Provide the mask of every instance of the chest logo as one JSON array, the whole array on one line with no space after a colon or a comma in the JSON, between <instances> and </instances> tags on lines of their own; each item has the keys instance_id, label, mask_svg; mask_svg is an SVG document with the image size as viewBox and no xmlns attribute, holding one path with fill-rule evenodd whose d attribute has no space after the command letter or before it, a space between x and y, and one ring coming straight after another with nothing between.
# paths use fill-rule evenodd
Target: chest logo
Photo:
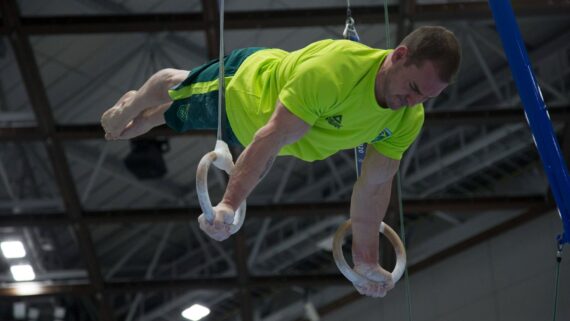
<instances>
[{"instance_id":1,"label":"chest logo","mask_svg":"<svg viewBox=\"0 0 570 321\"><path fill-rule=\"evenodd\" d=\"M374 143L385 140L392 136L392 132L389 128L385 128L379 133L377 137L372 140L371 143Z\"/></svg>"},{"instance_id":2,"label":"chest logo","mask_svg":"<svg viewBox=\"0 0 570 321\"><path fill-rule=\"evenodd\" d=\"M334 115L336 116L327 117L326 119L329 124L338 129L340 129L342 126L342 120L343 116L341 115Z\"/></svg>"}]
</instances>

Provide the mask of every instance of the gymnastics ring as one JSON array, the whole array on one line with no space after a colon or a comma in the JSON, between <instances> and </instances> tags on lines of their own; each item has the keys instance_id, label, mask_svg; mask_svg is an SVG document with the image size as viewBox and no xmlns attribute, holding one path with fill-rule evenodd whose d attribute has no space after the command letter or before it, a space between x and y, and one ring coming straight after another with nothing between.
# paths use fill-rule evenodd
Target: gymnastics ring
<instances>
[{"instance_id":1,"label":"gymnastics ring","mask_svg":"<svg viewBox=\"0 0 570 321\"><path fill-rule=\"evenodd\" d=\"M351 220L349 219L339 227L334 235L333 244L333 255L336 265L344 276L350 281L354 283L370 282L371 280L368 279L354 271L347 263L343 254L342 245L344 238L351 227ZM405 270L406 262L406 252L403 244L396 232L389 226L383 222L382 222L379 229L381 233L385 235L394 247L396 254L396 265L391 274L394 284L401 278Z\"/></svg>"},{"instance_id":2,"label":"gymnastics ring","mask_svg":"<svg viewBox=\"0 0 570 321\"><path fill-rule=\"evenodd\" d=\"M196 188L200 206L207 220L211 224L214 220L214 215L212 206L208 191L208 185L207 180L209 168L212 163L218 168L224 171L229 175L231 175L234 168L233 160L227 144L219 139L216 143L215 149L203 156L199 163L196 176ZM244 223L246 211L246 201L244 200L240 205L234 216L234 220L230 228L230 232L233 234L237 232Z\"/></svg>"}]
</instances>

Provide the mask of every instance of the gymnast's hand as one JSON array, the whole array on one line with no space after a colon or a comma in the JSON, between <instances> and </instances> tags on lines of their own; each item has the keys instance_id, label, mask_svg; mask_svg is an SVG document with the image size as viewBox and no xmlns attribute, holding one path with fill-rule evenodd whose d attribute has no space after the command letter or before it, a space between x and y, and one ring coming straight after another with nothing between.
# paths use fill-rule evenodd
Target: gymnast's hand
<instances>
[{"instance_id":1,"label":"gymnast's hand","mask_svg":"<svg viewBox=\"0 0 570 321\"><path fill-rule=\"evenodd\" d=\"M384 297L388 291L394 288L394 283L391 274L382 270L378 263L373 264L357 262L353 270L370 281L360 283L356 282L352 283L360 294L372 297Z\"/></svg>"},{"instance_id":2,"label":"gymnast's hand","mask_svg":"<svg viewBox=\"0 0 570 321\"><path fill-rule=\"evenodd\" d=\"M231 236L230 227L234 220L235 210L225 203L221 203L213 208L214 216L214 220L212 224L208 222L204 214L201 214L198 219L200 228L204 232L213 239L218 241L222 241L226 239Z\"/></svg>"}]
</instances>

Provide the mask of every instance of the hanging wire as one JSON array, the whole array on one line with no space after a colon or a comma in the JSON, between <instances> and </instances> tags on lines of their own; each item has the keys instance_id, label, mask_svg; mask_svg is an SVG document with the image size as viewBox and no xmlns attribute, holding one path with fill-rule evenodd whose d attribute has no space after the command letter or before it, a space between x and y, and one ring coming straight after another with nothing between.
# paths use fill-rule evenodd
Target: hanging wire
<instances>
[{"instance_id":1,"label":"hanging wire","mask_svg":"<svg viewBox=\"0 0 570 321\"><path fill-rule=\"evenodd\" d=\"M218 119L217 140L222 140L222 119L224 110L225 102L225 81L224 77L225 73L224 68L224 7L224 0L219 0L219 40L219 78L218 101Z\"/></svg>"},{"instance_id":2,"label":"hanging wire","mask_svg":"<svg viewBox=\"0 0 570 321\"><path fill-rule=\"evenodd\" d=\"M350 6L350 0L347 0L347 15L346 22L347 26L352 26L354 29L354 19L352 17ZM345 36L346 38L346 35Z\"/></svg>"},{"instance_id":3,"label":"hanging wire","mask_svg":"<svg viewBox=\"0 0 570 321\"><path fill-rule=\"evenodd\" d=\"M402 196L401 181L400 171L398 171L396 175L397 177L397 185L399 208L400 230L401 238L405 248L407 248L404 221ZM405 290L407 305L408 316L408 320L411 321L412 319L411 293L408 269L406 265L404 281L405 285Z\"/></svg>"},{"instance_id":4,"label":"hanging wire","mask_svg":"<svg viewBox=\"0 0 570 321\"><path fill-rule=\"evenodd\" d=\"M562 257L563 244L560 241L557 246L556 261L555 283L554 299L553 314L552 321L556 321L557 315L557 305L559 294L560 269L560 268Z\"/></svg>"},{"instance_id":5,"label":"hanging wire","mask_svg":"<svg viewBox=\"0 0 570 321\"><path fill-rule=\"evenodd\" d=\"M401 186L401 181L400 170L396 173L399 208L400 230L401 237L405 248L407 247L406 243L405 226L403 211L402 191ZM410 321L412 321L412 314L411 293L409 277L409 270L406 264L405 271L405 275L404 279L405 287L405 293L407 305L408 319ZM384 12L385 26L386 48L391 48L390 29L390 24L388 10L388 5L387 0L384 0Z\"/></svg>"},{"instance_id":6,"label":"hanging wire","mask_svg":"<svg viewBox=\"0 0 570 321\"><path fill-rule=\"evenodd\" d=\"M345 28L343 32L343 37L346 39L357 42L360 42L360 38L356 30L355 26L355 22L351 14L350 4L350 0L347 0L347 13L345 25ZM366 151L366 144L361 144L354 149L355 167L357 177L360 176L362 164Z\"/></svg>"},{"instance_id":7,"label":"hanging wire","mask_svg":"<svg viewBox=\"0 0 570 321\"><path fill-rule=\"evenodd\" d=\"M350 0L347 0L347 11L346 26L342 36L349 40L361 42L355 27L355 22L351 15ZM400 172L398 171L396 176L397 184L399 208L400 230L401 237L405 248L406 246L405 228L403 212ZM405 288L408 316L408 320L412 321L411 295L408 269L406 266L405 271ZM355 164L357 177L360 176L361 170L361 166L365 153L365 144L356 147L354 151L355 155ZM384 8L385 16L384 14L386 37L386 48L390 48L390 25L389 20L387 0L384 0Z\"/></svg>"}]
</instances>

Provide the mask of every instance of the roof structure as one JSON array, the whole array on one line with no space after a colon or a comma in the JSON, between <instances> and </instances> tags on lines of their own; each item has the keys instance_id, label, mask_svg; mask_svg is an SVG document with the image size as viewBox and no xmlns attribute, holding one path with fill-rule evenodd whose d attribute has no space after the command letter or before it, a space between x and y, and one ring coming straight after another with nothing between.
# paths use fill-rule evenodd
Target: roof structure
<instances>
[{"instance_id":1,"label":"roof structure","mask_svg":"<svg viewBox=\"0 0 570 321\"><path fill-rule=\"evenodd\" d=\"M298 320L304 316L302 305L310 300L323 315L361 298L338 271L326 246L337 227L348 217L350 196L355 179L352 151L343 151L324 161L305 163L289 157L278 158L269 174L248 199L248 215L243 230L224 243L212 241L199 230L196 219L200 212L195 192L195 169L200 158L214 147L215 132L207 130L177 134L166 128L157 128L144 137L161 143L167 174L156 180L139 180L123 164L133 145L125 141L106 142L98 122L101 114L125 92L139 87L148 77L161 68L189 69L217 56L219 39L217 1L131 0L3 0L0 7L0 240L17 239L24 242L40 288L23 288L12 280L9 261L0 259L0 320L10 319L14 302L26 301L47 315L60 306L68 312L67 320L181 320L181 310L195 302L207 303L211 310L210 320ZM460 76L441 96L426 103L426 126L402 162L400 170L401 190L395 188L386 222L399 227L397 196L403 198L410 273L420 271L482 241L509 230L555 208L487 3L478 1L388 0L389 25L385 24L383 2L365 0L352 2L352 14L363 42L374 47L386 47L384 36L387 27L394 43L420 25L442 25L454 31L462 43L463 61ZM255 0L226 2L225 44L227 50L250 46L277 47L292 51L321 38L341 38L347 11L345 1L312 1ZM513 3L521 31L566 159L570 158L570 6L567 1L524 0ZM220 199L228 179L219 172L211 173L213 199ZM393 260L389 247L384 247L383 264L390 266ZM445 247L432 240L446 238ZM464 238L452 237L460 230Z\"/></svg>"}]
</instances>

